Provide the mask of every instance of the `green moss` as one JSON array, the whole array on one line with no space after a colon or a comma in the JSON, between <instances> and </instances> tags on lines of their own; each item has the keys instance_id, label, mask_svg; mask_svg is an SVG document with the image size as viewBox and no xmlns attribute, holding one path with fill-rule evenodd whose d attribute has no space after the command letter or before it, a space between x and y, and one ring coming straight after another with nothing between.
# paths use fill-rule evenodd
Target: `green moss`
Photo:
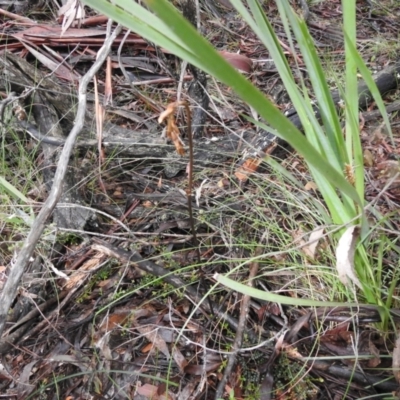
<instances>
[{"instance_id":1,"label":"green moss","mask_svg":"<svg viewBox=\"0 0 400 400\"><path fill-rule=\"evenodd\" d=\"M111 263L108 263L108 264L95 273L93 276L85 286L85 289L83 293L78 297L76 301L79 303L81 303L88 299L92 294L93 290L99 282L103 281L107 279L112 275L112 271L113 267Z\"/></svg>"},{"instance_id":2,"label":"green moss","mask_svg":"<svg viewBox=\"0 0 400 400\"><path fill-rule=\"evenodd\" d=\"M272 372L274 380L274 390L276 394L290 393L290 398L294 398L298 400L304 400L313 399L318 393L318 388L313 383L313 379L308 375L304 366L299 364L299 363L288 358L287 354L284 351L276 361Z\"/></svg>"}]
</instances>

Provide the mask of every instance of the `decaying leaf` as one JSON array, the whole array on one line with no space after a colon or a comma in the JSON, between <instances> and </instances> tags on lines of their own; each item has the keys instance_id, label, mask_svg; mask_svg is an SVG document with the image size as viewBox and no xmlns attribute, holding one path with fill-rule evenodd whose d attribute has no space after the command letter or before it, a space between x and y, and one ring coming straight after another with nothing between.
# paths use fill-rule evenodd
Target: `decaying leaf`
<instances>
[{"instance_id":1,"label":"decaying leaf","mask_svg":"<svg viewBox=\"0 0 400 400\"><path fill-rule=\"evenodd\" d=\"M321 238L323 237L324 233L324 228L320 228L315 230L310 234L309 241L307 245L303 247L302 251L312 259L315 259L315 255L317 247Z\"/></svg>"},{"instance_id":2,"label":"decaying leaf","mask_svg":"<svg viewBox=\"0 0 400 400\"><path fill-rule=\"evenodd\" d=\"M154 347L166 356L167 359L171 358L170 357L170 353L168 347L166 343L159 334L158 332L158 328L153 326L141 326L137 324L136 328L141 334L145 336L148 341L151 342L153 347Z\"/></svg>"},{"instance_id":3,"label":"decaying leaf","mask_svg":"<svg viewBox=\"0 0 400 400\"><path fill-rule=\"evenodd\" d=\"M392 362L393 374L398 383L400 384L400 338L398 335L396 342L395 341L395 346L393 350Z\"/></svg>"},{"instance_id":4,"label":"decaying leaf","mask_svg":"<svg viewBox=\"0 0 400 400\"><path fill-rule=\"evenodd\" d=\"M182 371L180 372L184 372L185 368L188 364L187 360L185 358L179 349L175 346L172 349L172 355L179 368Z\"/></svg>"},{"instance_id":5,"label":"decaying leaf","mask_svg":"<svg viewBox=\"0 0 400 400\"><path fill-rule=\"evenodd\" d=\"M313 260L315 259L315 255L317 247L321 238L323 237L324 233L324 228L317 228L310 233L308 242L303 239L305 236L305 232L301 228L292 233L293 238L295 241L296 245L300 246L301 251L308 257Z\"/></svg>"},{"instance_id":6,"label":"decaying leaf","mask_svg":"<svg viewBox=\"0 0 400 400\"><path fill-rule=\"evenodd\" d=\"M213 371L217 369L221 366L221 362L210 362L205 365L197 364L188 364L185 368L184 370L186 374L202 376L205 372L207 373L211 371Z\"/></svg>"},{"instance_id":7,"label":"decaying leaf","mask_svg":"<svg viewBox=\"0 0 400 400\"><path fill-rule=\"evenodd\" d=\"M337 246L336 251L336 267L338 272L339 278L342 283L347 286L349 285L349 280L355 284L358 288L362 289L362 286L360 282L355 273L354 264L354 258L355 250L360 230L359 226L352 226L348 227L340 239Z\"/></svg>"},{"instance_id":8,"label":"decaying leaf","mask_svg":"<svg viewBox=\"0 0 400 400\"><path fill-rule=\"evenodd\" d=\"M23 42L23 44L28 51L39 61L46 67L51 71L56 74L58 78L71 82L78 82L81 77L77 72L71 70L66 66L61 63L54 62L52 59L38 51L34 47L30 46L26 43Z\"/></svg>"},{"instance_id":9,"label":"decaying leaf","mask_svg":"<svg viewBox=\"0 0 400 400\"><path fill-rule=\"evenodd\" d=\"M191 381L187 384L185 385L181 391L178 396L177 400L183 400L191 398L191 396L195 389L196 385L197 384L193 381Z\"/></svg>"},{"instance_id":10,"label":"decaying leaf","mask_svg":"<svg viewBox=\"0 0 400 400\"><path fill-rule=\"evenodd\" d=\"M109 345L110 335L111 332L108 332L102 336L97 340L95 344L96 348L105 359L111 361L113 358L111 349Z\"/></svg>"}]
</instances>

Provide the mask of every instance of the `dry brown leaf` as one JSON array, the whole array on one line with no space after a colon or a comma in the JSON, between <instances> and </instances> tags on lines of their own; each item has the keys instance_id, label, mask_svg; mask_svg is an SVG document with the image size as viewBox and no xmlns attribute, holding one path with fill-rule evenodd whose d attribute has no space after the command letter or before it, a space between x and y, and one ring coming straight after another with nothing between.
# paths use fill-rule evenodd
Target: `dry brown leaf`
<instances>
[{"instance_id":1,"label":"dry brown leaf","mask_svg":"<svg viewBox=\"0 0 400 400\"><path fill-rule=\"evenodd\" d=\"M160 115L158 119L158 123L161 123L170 116L173 115L177 107L176 102L172 102L174 103L170 103L167 107Z\"/></svg>"},{"instance_id":2,"label":"dry brown leaf","mask_svg":"<svg viewBox=\"0 0 400 400\"><path fill-rule=\"evenodd\" d=\"M106 333L95 340L95 346L98 351L103 355L105 359L111 361L113 358L111 349L109 345L110 336L110 332Z\"/></svg>"},{"instance_id":3,"label":"dry brown leaf","mask_svg":"<svg viewBox=\"0 0 400 400\"><path fill-rule=\"evenodd\" d=\"M126 326L128 322L129 326L132 321L142 317L150 316L151 311L144 308L138 308L140 309L130 310L123 309L119 310L117 309L114 313L106 316L98 329L98 333L102 334L106 333L120 326Z\"/></svg>"},{"instance_id":4,"label":"dry brown leaf","mask_svg":"<svg viewBox=\"0 0 400 400\"><path fill-rule=\"evenodd\" d=\"M188 362L180 351L175 345L172 350L172 354L173 358L177 364L182 373L183 372L184 372L185 367L188 365Z\"/></svg>"},{"instance_id":5,"label":"dry brown leaf","mask_svg":"<svg viewBox=\"0 0 400 400\"><path fill-rule=\"evenodd\" d=\"M204 366L205 365L195 364L188 364L185 368L185 373L192 375L195 375L200 376L204 374L204 372L208 373L217 369L221 366L222 362L206 362L208 363Z\"/></svg>"},{"instance_id":6,"label":"dry brown leaf","mask_svg":"<svg viewBox=\"0 0 400 400\"><path fill-rule=\"evenodd\" d=\"M152 343L148 343L143 347L141 348L141 352L145 354L150 352L153 348L153 344Z\"/></svg>"},{"instance_id":7,"label":"dry brown leaf","mask_svg":"<svg viewBox=\"0 0 400 400\"><path fill-rule=\"evenodd\" d=\"M179 130L177 126L173 115L172 115L168 117L167 130L167 136L173 143L177 152L180 156L185 154L185 150L182 143Z\"/></svg>"},{"instance_id":8,"label":"dry brown leaf","mask_svg":"<svg viewBox=\"0 0 400 400\"><path fill-rule=\"evenodd\" d=\"M137 394L153 400L159 399L158 392L157 394L158 389L157 386L150 384L146 384L137 387L136 392Z\"/></svg>"},{"instance_id":9,"label":"dry brown leaf","mask_svg":"<svg viewBox=\"0 0 400 400\"><path fill-rule=\"evenodd\" d=\"M42 24L43 25L36 25L32 27L22 31L20 31L12 35L14 37L17 39L28 40L35 42L35 39L60 39L61 35L61 27L57 26L46 25ZM104 36L105 36L107 31L99 29L82 29L74 28L65 33L64 37L59 41L65 40L65 38L77 39Z\"/></svg>"},{"instance_id":10,"label":"dry brown leaf","mask_svg":"<svg viewBox=\"0 0 400 400\"><path fill-rule=\"evenodd\" d=\"M358 288L362 289L362 285L356 275L354 267L354 260L355 250L360 231L359 226L353 226L348 227L340 239L337 246L336 251L336 268L338 272L339 278L342 283L347 286L349 285L350 281L354 283Z\"/></svg>"},{"instance_id":11,"label":"dry brown leaf","mask_svg":"<svg viewBox=\"0 0 400 400\"><path fill-rule=\"evenodd\" d=\"M35 49L24 42L21 42L31 54L35 57L46 67L51 71L53 71L58 78L63 79L70 82L78 82L80 78L81 78L79 74L74 71L70 70L67 66L60 62L55 62L45 55Z\"/></svg>"},{"instance_id":12,"label":"dry brown leaf","mask_svg":"<svg viewBox=\"0 0 400 400\"><path fill-rule=\"evenodd\" d=\"M154 325L140 326L139 324L135 324L137 329L141 334L145 336L148 341L152 343L152 346L156 347L159 351L165 355L168 360L170 357L170 353L168 347L166 343L159 334L158 331L158 327Z\"/></svg>"}]
</instances>

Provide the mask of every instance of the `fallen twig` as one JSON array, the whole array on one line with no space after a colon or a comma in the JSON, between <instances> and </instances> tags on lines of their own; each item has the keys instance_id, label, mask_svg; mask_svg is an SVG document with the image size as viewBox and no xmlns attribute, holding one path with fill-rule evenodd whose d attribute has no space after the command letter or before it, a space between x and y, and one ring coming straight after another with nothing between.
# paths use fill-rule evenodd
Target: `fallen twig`
<instances>
[{"instance_id":1,"label":"fallen twig","mask_svg":"<svg viewBox=\"0 0 400 400\"><path fill-rule=\"evenodd\" d=\"M95 63L83 77L79 85L78 108L75 123L66 141L60 157L51 191L39 214L35 220L15 263L10 270L8 278L0 297L0 338L2 334L6 323L8 313L24 270L32 255L36 245L45 227L46 222L52 213L62 193L62 183L67 170L69 159L76 139L83 127L86 110L87 96L87 86L106 59L112 44L121 31L121 26L117 26L112 34L105 40L104 44L98 53L98 57Z\"/></svg>"},{"instance_id":2,"label":"fallen twig","mask_svg":"<svg viewBox=\"0 0 400 400\"><path fill-rule=\"evenodd\" d=\"M36 25L37 23L37 22L26 17L13 13L12 13L1 8L0 9L0 14L11 19L12 19L25 23L32 25Z\"/></svg>"}]
</instances>

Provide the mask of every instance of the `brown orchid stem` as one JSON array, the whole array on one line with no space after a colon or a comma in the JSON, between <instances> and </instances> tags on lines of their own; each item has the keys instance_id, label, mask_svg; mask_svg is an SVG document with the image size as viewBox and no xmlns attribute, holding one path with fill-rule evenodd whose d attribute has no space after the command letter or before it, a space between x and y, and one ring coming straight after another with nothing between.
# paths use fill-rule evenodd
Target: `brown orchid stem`
<instances>
[{"instance_id":1,"label":"brown orchid stem","mask_svg":"<svg viewBox=\"0 0 400 400\"><path fill-rule=\"evenodd\" d=\"M192 233L193 239L193 243L196 248L196 252L199 264L200 264L201 258L198 240L197 238L194 221L192 205L193 179L194 154L193 145L193 139L191 127L191 114L188 103L184 101L183 105L187 114L187 131L189 147L189 154L188 177L188 187L187 192L188 206L190 225Z\"/></svg>"},{"instance_id":2,"label":"brown orchid stem","mask_svg":"<svg viewBox=\"0 0 400 400\"><path fill-rule=\"evenodd\" d=\"M189 154L188 177L188 187L187 191L188 207L190 224L193 238L193 245L195 246L199 267L199 284L201 288L204 281L204 272L200 264L201 262L201 257L198 239L197 238L193 214L192 203L193 181L194 152L193 138L192 133L191 124L191 114L188 102L186 100L183 105L187 114L187 131L189 147ZM213 306L211 301L210 296L207 296L207 300L212 317L216 314L214 314ZM213 320L213 317L210 318Z\"/></svg>"}]
</instances>

